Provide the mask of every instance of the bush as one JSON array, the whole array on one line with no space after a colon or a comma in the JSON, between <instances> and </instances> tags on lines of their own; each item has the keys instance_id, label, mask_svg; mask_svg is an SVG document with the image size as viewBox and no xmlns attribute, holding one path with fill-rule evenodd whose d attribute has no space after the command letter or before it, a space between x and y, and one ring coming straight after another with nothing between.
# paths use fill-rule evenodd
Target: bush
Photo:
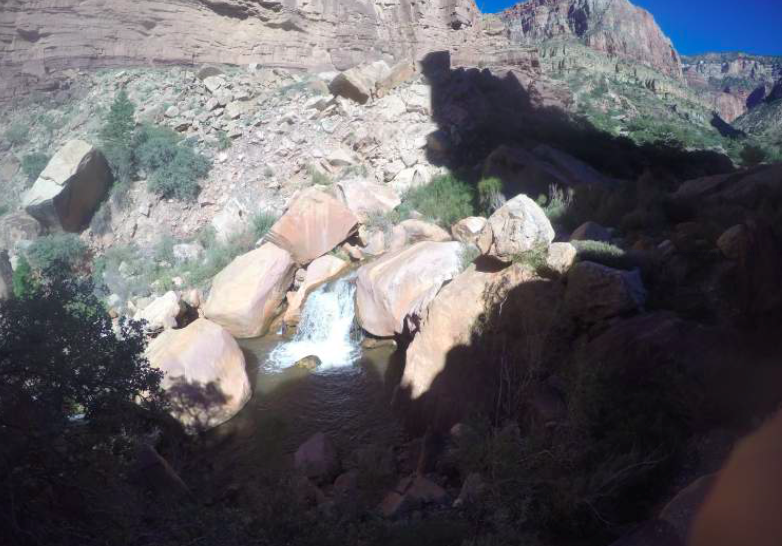
<instances>
[{"instance_id":1,"label":"bush","mask_svg":"<svg viewBox=\"0 0 782 546\"><path fill-rule=\"evenodd\" d=\"M549 188L549 194L548 201L543 207L544 212L552 223L559 223L566 217L572 205L574 193L572 187L565 190L552 184Z\"/></svg>"},{"instance_id":2,"label":"bush","mask_svg":"<svg viewBox=\"0 0 782 546\"><path fill-rule=\"evenodd\" d=\"M134 138L136 165L145 170L149 177L148 182L149 190L165 198L172 198L188 201L195 199L199 191L198 181L207 175L211 166L210 161L195 150L192 143L182 139L178 134L167 128L152 126L143 126Z\"/></svg>"},{"instance_id":3,"label":"bush","mask_svg":"<svg viewBox=\"0 0 782 546\"><path fill-rule=\"evenodd\" d=\"M586 240L588 241L573 241L571 242L577 251L577 256L580 261L588 261L598 263L610 267L620 269L631 269L636 265L632 257L619 247L605 242Z\"/></svg>"},{"instance_id":4,"label":"bush","mask_svg":"<svg viewBox=\"0 0 782 546\"><path fill-rule=\"evenodd\" d=\"M35 182L48 164L51 158L46 154L38 152L26 155L22 158L21 167L27 178L30 183Z\"/></svg>"},{"instance_id":5,"label":"bush","mask_svg":"<svg viewBox=\"0 0 782 546\"><path fill-rule=\"evenodd\" d=\"M86 245L74 234L56 234L39 238L32 243L27 252L27 256L32 266L39 271L46 271L56 263L64 266L72 270L83 264L87 251Z\"/></svg>"},{"instance_id":6,"label":"bush","mask_svg":"<svg viewBox=\"0 0 782 546\"><path fill-rule=\"evenodd\" d=\"M5 135L6 140L13 146L24 144L29 140L29 135L30 131L28 126L19 122L14 123L6 130Z\"/></svg>"},{"instance_id":7,"label":"bush","mask_svg":"<svg viewBox=\"0 0 782 546\"><path fill-rule=\"evenodd\" d=\"M17 266L13 273L12 282L13 293L15 297L22 299L29 297L34 293L38 286L38 281L28 261L24 256L20 256Z\"/></svg>"},{"instance_id":8,"label":"bush","mask_svg":"<svg viewBox=\"0 0 782 546\"><path fill-rule=\"evenodd\" d=\"M473 189L470 185L450 174L435 176L429 184L411 190L405 195L404 202L427 218L437 223L446 229L459 220L474 215L474 196Z\"/></svg>"},{"instance_id":9,"label":"bush","mask_svg":"<svg viewBox=\"0 0 782 546\"><path fill-rule=\"evenodd\" d=\"M129 184L133 175L133 134L135 127L135 106L129 99L124 88L116 96L105 119L100 132L101 148L112 170L116 182L120 184Z\"/></svg>"},{"instance_id":10,"label":"bush","mask_svg":"<svg viewBox=\"0 0 782 546\"><path fill-rule=\"evenodd\" d=\"M253 235L256 241L264 237L271 229L278 219L275 215L264 211L260 211L251 218L251 227Z\"/></svg>"},{"instance_id":11,"label":"bush","mask_svg":"<svg viewBox=\"0 0 782 546\"><path fill-rule=\"evenodd\" d=\"M481 179L478 184L478 194L481 211L488 216L498 209L503 205L505 199L502 192L503 188L502 182L499 178L493 177Z\"/></svg>"},{"instance_id":12,"label":"bush","mask_svg":"<svg viewBox=\"0 0 782 546\"><path fill-rule=\"evenodd\" d=\"M753 145L746 145L739 154L744 167L753 167L764 163L768 157L768 152L759 146Z\"/></svg>"}]
</instances>

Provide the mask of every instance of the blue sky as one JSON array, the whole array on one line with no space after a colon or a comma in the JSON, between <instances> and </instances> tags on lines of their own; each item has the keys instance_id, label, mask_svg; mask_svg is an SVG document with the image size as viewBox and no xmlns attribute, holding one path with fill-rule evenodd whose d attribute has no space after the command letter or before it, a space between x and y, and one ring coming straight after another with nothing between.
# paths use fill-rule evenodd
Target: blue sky
<instances>
[{"instance_id":1,"label":"blue sky","mask_svg":"<svg viewBox=\"0 0 782 546\"><path fill-rule=\"evenodd\" d=\"M683 54L692 54L710 51L742 51L759 54L782 55L782 0L629 0L635 4L645 8L653 14L665 33L671 38L678 51ZM475 0L484 13L499 11L518 2L511 0Z\"/></svg>"}]
</instances>

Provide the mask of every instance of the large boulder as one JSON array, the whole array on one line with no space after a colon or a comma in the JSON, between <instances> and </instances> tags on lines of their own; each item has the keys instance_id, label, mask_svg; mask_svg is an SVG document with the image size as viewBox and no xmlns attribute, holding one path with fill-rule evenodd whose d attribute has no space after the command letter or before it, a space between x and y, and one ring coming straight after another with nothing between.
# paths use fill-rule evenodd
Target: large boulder
<instances>
[{"instance_id":1,"label":"large boulder","mask_svg":"<svg viewBox=\"0 0 782 546\"><path fill-rule=\"evenodd\" d=\"M333 197L318 190L313 189L305 192L295 200L288 210L274 225L267 236L267 240L288 251L298 264L305 265L330 251L350 236L355 230L359 220L348 208Z\"/></svg>"},{"instance_id":2,"label":"large boulder","mask_svg":"<svg viewBox=\"0 0 782 546\"><path fill-rule=\"evenodd\" d=\"M361 222L365 222L373 215L382 215L392 211L402 203L398 195L390 186L376 183L360 178L355 178L338 182L337 189L339 198L356 216Z\"/></svg>"},{"instance_id":3,"label":"large boulder","mask_svg":"<svg viewBox=\"0 0 782 546\"><path fill-rule=\"evenodd\" d=\"M374 86L365 76L359 68L352 68L337 75L329 84L329 90L333 95L343 97L361 104L367 103L371 97Z\"/></svg>"},{"instance_id":4,"label":"large boulder","mask_svg":"<svg viewBox=\"0 0 782 546\"><path fill-rule=\"evenodd\" d=\"M0 250L0 303L12 297L13 293L13 285L12 281L13 273L8 253L6 250Z\"/></svg>"},{"instance_id":5,"label":"large boulder","mask_svg":"<svg viewBox=\"0 0 782 546\"><path fill-rule=\"evenodd\" d=\"M412 331L416 329L415 324L442 286L460 272L462 244L457 242L436 242L424 241L399 251L387 254L374 262L361 267L358 273L356 302L358 323L373 336L388 337L404 332L406 324Z\"/></svg>"},{"instance_id":6,"label":"large boulder","mask_svg":"<svg viewBox=\"0 0 782 546\"><path fill-rule=\"evenodd\" d=\"M294 461L295 467L307 477L315 480L329 482L335 478L339 472L340 468L340 463L337 450L326 435L322 432L318 432L311 437L303 444L298 448L294 456Z\"/></svg>"},{"instance_id":7,"label":"large boulder","mask_svg":"<svg viewBox=\"0 0 782 546\"><path fill-rule=\"evenodd\" d=\"M171 414L188 428L194 430L205 430L223 423L237 414L251 397L251 386L246 372L243 352L229 332L217 324L205 319L198 319L182 330L168 330L153 340L148 347L147 354L150 364L155 368L165 372L162 385L171 403Z\"/></svg>"},{"instance_id":8,"label":"large boulder","mask_svg":"<svg viewBox=\"0 0 782 546\"><path fill-rule=\"evenodd\" d=\"M487 295L510 290L522 283L536 278L534 272L518 263L499 272L479 271L474 265L470 267L442 289L427 310L421 325L421 330L407 349L406 362L401 384L412 400L420 398L430 390L438 376L443 373L453 350L461 346L470 346L474 326L481 315L485 313L491 302L487 300Z\"/></svg>"},{"instance_id":9,"label":"large boulder","mask_svg":"<svg viewBox=\"0 0 782 546\"><path fill-rule=\"evenodd\" d=\"M525 195L518 195L506 203L490 217L484 230L491 230L492 242L486 253L508 262L515 255L541 248L548 249L555 236L555 232L545 213L538 204Z\"/></svg>"},{"instance_id":10,"label":"large boulder","mask_svg":"<svg viewBox=\"0 0 782 546\"><path fill-rule=\"evenodd\" d=\"M469 217L461 220L452 226L451 231L454 239L466 244L473 244L482 249L488 250L491 244L492 238L492 234L488 231L483 231L487 223L487 219L482 217Z\"/></svg>"},{"instance_id":11,"label":"large boulder","mask_svg":"<svg viewBox=\"0 0 782 546\"><path fill-rule=\"evenodd\" d=\"M134 320L147 322L144 329L149 332L157 332L164 330L172 329L177 327L177 320L183 310L182 302L179 296L176 292L171 291L156 299L143 309L138 311L134 316Z\"/></svg>"},{"instance_id":12,"label":"large boulder","mask_svg":"<svg viewBox=\"0 0 782 546\"><path fill-rule=\"evenodd\" d=\"M574 230L570 237L571 241L592 241L611 242L611 234L606 228L595 222L591 221L587 221Z\"/></svg>"},{"instance_id":13,"label":"large boulder","mask_svg":"<svg viewBox=\"0 0 782 546\"><path fill-rule=\"evenodd\" d=\"M569 269L568 282L565 298L566 307L571 317L584 324L594 324L618 316L638 311L645 302L646 294L639 272L618 270L592 262L578 262Z\"/></svg>"},{"instance_id":14,"label":"large boulder","mask_svg":"<svg viewBox=\"0 0 782 546\"><path fill-rule=\"evenodd\" d=\"M298 290L288 294L288 305L284 317L284 322L289 325L293 325L299 322L301 312L301 308L304 301L307 296L312 290L325 281L337 275L349 267L349 263L339 258L329 255L325 255L315 260L308 266L305 277Z\"/></svg>"},{"instance_id":15,"label":"large boulder","mask_svg":"<svg viewBox=\"0 0 782 546\"><path fill-rule=\"evenodd\" d=\"M211 291L204 309L205 317L221 325L237 338L248 338L257 337L266 333L271 322L293 280L296 266L289 253L273 244L267 243L257 249L238 257L214 278Z\"/></svg>"},{"instance_id":16,"label":"large boulder","mask_svg":"<svg viewBox=\"0 0 782 546\"><path fill-rule=\"evenodd\" d=\"M448 232L442 228L434 224L420 220L414 219L408 219L397 225L392 229L390 239L387 244L388 250L395 251L418 242L425 241L445 242L453 240Z\"/></svg>"},{"instance_id":17,"label":"large boulder","mask_svg":"<svg viewBox=\"0 0 782 546\"><path fill-rule=\"evenodd\" d=\"M42 226L37 220L25 212L20 211L0 217L0 248L5 249L12 253L15 252L17 243L24 241L32 241L38 238L42 233Z\"/></svg>"},{"instance_id":18,"label":"large boulder","mask_svg":"<svg viewBox=\"0 0 782 546\"><path fill-rule=\"evenodd\" d=\"M22 199L23 205L28 213L49 229L78 232L87 226L94 212L107 193L112 181L112 175L108 164L102 153L96 148L82 140L74 140L69 142L58 151L36 181L32 188L25 193Z\"/></svg>"}]
</instances>

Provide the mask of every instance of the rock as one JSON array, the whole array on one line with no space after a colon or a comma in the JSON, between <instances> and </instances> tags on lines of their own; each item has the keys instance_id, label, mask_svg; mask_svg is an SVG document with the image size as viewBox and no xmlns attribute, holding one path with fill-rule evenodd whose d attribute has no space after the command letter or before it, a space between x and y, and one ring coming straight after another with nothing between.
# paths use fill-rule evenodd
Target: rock
<instances>
[{"instance_id":1,"label":"rock","mask_svg":"<svg viewBox=\"0 0 782 546\"><path fill-rule=\"evenodd\" d=\"M301 359L294 364L294 367L299 368L310 371L316 370L322 363L319 357L314 355L310 355Z\"/></svg>"},{"instance_id":2,"label":"rock","mask_svg":"<svg viewBox=\"0 0 782 546\"><path fill-rule=\"evenodd\" d=\"M578 262L570 268L567 278L568 282L565 297L565 304L568 311L573 318L585 324L595 324L614 317L638 311L645 302L646 294L640 274L637 270L631 272L613 269L600 264L589 262Z\"/></svg>"},{"instance_id":3,"label":"rock","mask_svg":"<svg viewBox=\"0 0 782 546\"><path fill-rule=\"evenodd\" d=\"M249 106L247 102L241 101L233 101L228 103L225 107L223 116L230 120L235 120L239 118L243 115L249 110Z\"/></svg>"},{"instance_id":4,"label":"rock","mask_svg":"<svg viewBox=\"0 0 782 546\"><path fill-rule=\"evenodd\" d=\"M390 68L389 74L377 81L376 90L377 97L382 97L386 95L391 91L401 85L411 80L415 77L416 71L414 63L407 61L403 61Z\"/></svg>"},{"instance_id":5,"label":"rock","mask_svg":"<svg viewBox=\"0 0 782 546\"><path fill-rule=\"evenodd\" d=\"M242 233L247 229L248 223L248 212L242 203L235 199L230 199L222 209L212 220L211 225L215 231L215 237L218 242L225 243L229 241L234 237Z\"/></svg>"},{"instance_id":6,"label":"rock","mask_svg":"<svg viewBox=\"0 0 782 546\"><path fill-rule=\"evenodd\" d=\"M182 297L182 301L187 305L193 309L199 309L203 301L203 295L199 289L192 289L183 293Z\"/></svg>"},{"instance_id":7,"label":"rock","mask_svg":"<svg viewBox=\"0 0 782 546\"><path fill-rule=\"evenodd\" d=\"M418 242L426 241L441 242L452 241L451 237L445 230L434 224L420 220L408 219L393 227L391 235L391 240L388 245L389 251L395 251Z\"/></svg>"},{"instance_id":8,"label":"rock","mask_svg":"<svg viewBox=\"0 0 782 546\"><path fill-rule=\"evenodd\" d=\"M303 473L308 478L317 480L321 482L330 482L334 477L338 475L340 468L340 463L336 449L326 435L322 432L318 432L311 437L303 444L298 448L294 456L294 462L296 469Z\"/></svg>"},{"instance_id":9,"label":"rock","mask_svg":"<svg viewBox=\"0 0 782 546\"><path fill-rule=\"evenodd\" d=\"M107 193L112 181L112 175L107 162L103 155L98 149L83 141L73 140L67 143L56 153L30 190L23 195L22 202L28 213L49 229L78 232L88 225L92 215Z\"/></svg>"},{"instance_id":10,"label":"rock","mask_svg":"<svg viewBox=\"0 0 782 546\"><path fill-rule=\"evenodd\" d=\"M275 223L267 236L267 240L273 242L290 253L299 265L305 265L328 252L344 241L355 231L358 220L352 212L336 199L316 189L310 189L298 197L283 216Z\"/></svg>"},{"instance_id":11,"label":"rock","mask_svg":"<svg viewBox=\"0 0 782 546\"><path fill-rule=\"evenodd\" d=\"M571 243L554 243L550 246L546 261L546 264L548 268L561 274L567 273L576 260L578 251Z\"/></svg>"},{"instance_id":12,"label":"rock","mask_svg":"<svg viewBox=\"0 0 782 546\"><path fill-rule=\"evenodd\" d=\"M366 78L359 69L353 68L339 74L333 79L329 85L329 89L332 94L336 96L340 96L361 104L367 103L371 97L373 85Z\"/></svg>"},{"instance_id":13,"label":"rock","mask_svg":"<svg viewBox=\"0 0 782 546\"><path fill-rule=\"evenodd\" d=\"M215 94L225 85L225 80L217 75L205 77L203 81L204 85L210 93Z\"/></svg>"},{"instance_id":14,"label":"rock","mask_svg":"<svg viewBox=\"0 0 782 546\"><path fill-rule=\"evenodd\" d=\"M203 81L210 77L214 77L223 75L223 70L217 66L211 65L206 65L201 67L196 74L196 76L199 80Z\"/></svg>"},{"instance_id":15,"label":"rock","mask_svg":"<svg viewBox=\"0 0 782 546\"><path fill-rule=\"evenodd\" d=\"M326 158L329 164L335 167L345 167L353 165L356 163L356 158L352 153L341 147L335 148L329 151Z\"/></svg>"},{"instance_id":16,"label":"rock","mask_svg":"<svg viewBox=\"0 0 782 546\"><path fill-rule=\"evenodd\" d=\"M153 447L146 443L141 443L136 450L134 467L132 471L132 478L135 483L156 494L176 498L189 498L193 495L186 484L171 466Z\"/></svg>"},{"instance_id":17,"label":"rock","mask_svg":"<svg viewBox=\"0 0 782 546\"><path fill-rule=\"evenodd\" d=\"M13 296L13 271L7 250L0 250L0 303L7 300Z\"/></svg>"},{"instance_id":18,"label":"rock","mask_svg":"<svg viewBox=\"0 0 782 546\"><path fill-rule=\"evenodd\" d=\"M454 503L454 507L460 507L473 504L480 500L484 493L486 488L485 482L479 473L470 473L463 483L459 496Z\"/></svg>"},{"instance_id":19,"label":"rock","mask_svg":"<svg viewBox=\"0 0 782 546\"><path fill-rule=\"evenodd\" d=\"M492 241L492 234L488 231L483 231L487 223L487 219L482 217L469 217L461 220L452 226L451 231L454 239L463 243L476 245L479 248L488 250Z\"/></svg>"},{"instance_id":20,"label":"rock","mask_svg":"<svg viewBox=\"0 0 782 546\"><path fill-rule=\"evenodd\" d=\"M201 258L204 252L204 248L200 244L192 243L181 243L173 246L173 255L176 261L183 263L195 261Z\"/></svg>"},{"instance_id":21,"label":"rock","mask_svg":"<svg viewBox=\"0 0 782 546\"><path fill-rule=\"evenodd\" d=\"M42 233L42 226L37 220L23 211L20 211L0 217L0 248L5 249L14 254L18 242L32 241L38 238Z\"/></svg>"},{"instance_id":22,"label":"rock","mask_svg":"<svg viewBox=\"0 0 782 546\"><path fill-rule=\"evenodd\" d=\"M373 215L382 215L392 211L401 204L401 200L396 192L389 186L375 183L361 178L353 178L337 183L338 197L353 213L363 224Z\"/></svg>"},{"instance_id":23,"label":"rock","mask_svg":"<svg viewBox=\"0 0 782 546\"><path fill-rule=\"evenodd\" d=\"M669 523L659 520L653 520L642 525L637 529L619 540L611 544L611 546L685 546L685 543L679 540L674 529Z\"/></svg>"},{"instance_id":24,"label":"rock","mask_svg":"<svg viewBox=\"0 0 782 546\"><path fill-rule=\"evenodd\" d=\"M553 227L540 206L525 195L518 195L506 203L489 218L485 230L491 228L492 236L492 243L487 253L508 262L513 256L540 248L548 249L555 236Z\"/></svg>"},{"instance_id":25,"label":"rock","mask_svg":"<svg viewBox=\"0 0 782 546\"><path fill-rule=\"evenodd\" d=\"M289 253L270 243L266 243L259 248L236 258L213 279L211 292L204 308L205 317L221 325L237 338L248 338L257 337L266 333L271 322L292 282L295 271L295 264Z\"/></svg>"},{"instance_id":26,"label":"rock","mask_svg":"<svg viewBox=\"0 0 782 546\"><path fill-rule=\"evenodd\" d=\"M389 337L404 331L406 326L412 331L416 329L415 324L443 285L459 273L461 266L461 244L457 242L433 242L425 241L390 254L360 268L358 272L356 301L358 322L366 331L377 337Z\"/></svg>"},{"instance_id":27,"label":"rock","mask_svg":"<svg viewBox=\"0 0 782 546\"><path fill-rule=\"evenodd\" d=\"M748 228L744 225L740 224L732 227L727 230L721 235L717 241L717 246L725 257L731 260L737 260L746 254L746 250L750 244Z\"/></svg>"},{"instance_id":28,"label":"rock","mask_svg":"<svg viewBox=\"0 0 782 546\"><path fill-rule=\"evenodd\" d=\"M422 475L415 475L410 477L403 478L391 492L386 495L379 508L382 515L387 518L398 518L422 507L428 505L445 505L449 499L447 493L442 487Z\"/></svg>"},{"instance_id":29,"label":"rock","mask_svg":"<svg viewBox=\"0 0 782 546\"><path fill-rule=\"evenodd\" d=\"M183 329L166 331L149 344L147 355L151 366L166 373L161 383L171 404L171 414L190 430L205 430L226 422L239 412L251 396L251 387L245 368L244 353L227 330L206 319L198 319Z\"/></svg>"},{"instance_id":30,"label":"rock","mask_svg":"<svg viewBox=\"0 0 782 546\"><path fill-rule=\"evenodd\" d=\"M325 281L334 277L346 269L350 265L342 259L329 255L325 255L314 260L307 268L305 276L298 289L293 296L288 298L288 307L284 316L284 322L289 325L295 325L300 319L301 308L305 299L310 292Z\"/></svg>"},{"instance_id":31,"label":"rock","mask_svg":"<svg viewBox=\"0 0 782 546\"><path fill-rule=\"evenodd\" d=\"M168 107L165 112L165 116L168 118L175 118L179 116L180 114L180 110L177 106L173 105L169 107Z\"/></svg>"},{"instance_id":32,"label":"rock","mask_svg":"<svg viewBox=\"0 0 782 546\"><path fill-rule=\"evenodd\" d=\"M156 299L142 310L136 313L133 320L146 322L145 330L149 332L157 332L161 330L169 330L177 327L177 320L183 311L179 295L173 291L169 291L164 295Z\"/></svg>"},{"instance_id":33,"label":"rock","mask_svg":"<svg viewBox=\"0 0 782 546\"><path fill-rule=\"evenodd\" d=\"M537 278L532 271L517 263L499 272L483 272L472 266L457 276L440 291L423 316L419 332L407 349L405 367L400 385L414 401L430 391L437 377L443 373L453 350L458 347L470 345L474 324L487 309L486 293L506 292L523 283L531 281Z\"/></svg>"},{"instance_id":34,"label":"rock","mask_svg":"<svg viewBox=\"0 0 782 546\"><path fill-rule=\"evenodd\" d=\"M570 238L571 241L592 241L611 242L611 235L609 231L601 225L589 220L574 230Z\"/></svg>"},{"instance_id":35,"label":"rock","mask_svg":"<svg viewBox=\"0 0 782 546\"><path fill-rule=\"evenodd\" d=\"M662 510L658 518L672 525L683 545L687 541L696 517L716 481L716 475L707 475L698 479L677 494Z\"/></svg>"}]
</instances>

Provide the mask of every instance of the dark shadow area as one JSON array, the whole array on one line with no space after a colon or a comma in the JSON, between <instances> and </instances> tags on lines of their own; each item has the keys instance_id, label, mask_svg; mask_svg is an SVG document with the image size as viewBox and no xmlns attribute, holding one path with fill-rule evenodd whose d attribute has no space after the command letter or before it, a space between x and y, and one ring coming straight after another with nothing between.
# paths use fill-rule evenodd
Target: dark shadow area
<instances>
[{"instance_id":1,"label":"dark shadow area","mask_svg":"<svg viewBox=\"0 0 782 546\"><path fill-rule=\"evenodd\" d=\"M487 69L451 68L449 52L436 52L428 55L420 64L432 90L432 117L439 127L436 146L430 146L429 159L432 163L446 166L455 171L475 175L473 169L480 169L488 156L501 145L531 149L540 144L551 146L577 158L609 177L632 180L647 170L673 175L679 180L732 171L732 162L725 156L711 151L688 151L678 146L662 142L640 145L625 137L616 137L598 129L584 118L566 112L563 105L570 99L560 90L538 86L528 73L511 69L493 73Z\"/></svg>"}]
</instances>

